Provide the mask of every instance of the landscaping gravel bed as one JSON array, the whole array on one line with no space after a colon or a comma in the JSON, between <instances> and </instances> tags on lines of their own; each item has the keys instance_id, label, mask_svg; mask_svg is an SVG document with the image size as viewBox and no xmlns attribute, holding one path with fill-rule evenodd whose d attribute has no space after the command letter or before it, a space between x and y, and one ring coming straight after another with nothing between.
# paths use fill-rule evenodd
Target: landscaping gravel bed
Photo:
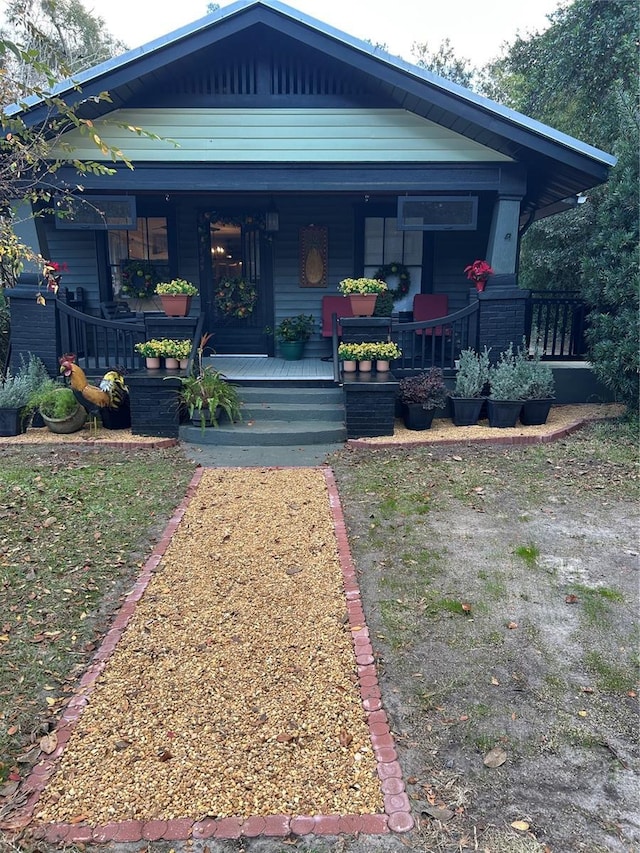
<instances>
[{"instance_id":1,"label":"landscaping gravel bed","mask_svg":"<svg viewBox=\"0 0 640 853\"><path fill-rule=\"evenodd\" d=\"M111 821L289 814L367 814L383 810L381 789L359 689L326 483L321 471L310 469L265 470L207 469L178 528L68 742L59 769L42 796L35 816L38 821L100 824Z\"/></svg>"}]
</instances>

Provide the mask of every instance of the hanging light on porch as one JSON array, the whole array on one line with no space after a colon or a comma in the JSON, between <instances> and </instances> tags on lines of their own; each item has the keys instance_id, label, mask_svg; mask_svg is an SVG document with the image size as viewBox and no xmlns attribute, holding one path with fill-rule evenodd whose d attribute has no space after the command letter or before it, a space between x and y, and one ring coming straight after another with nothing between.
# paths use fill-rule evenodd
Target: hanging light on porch
<instances>
[{"instance_id":1,"label":"hanging light on porch","mask_svg":"<svg viewBox=\"0 0 640 853\"><path fill-rule=\"evenodd\" d=\"M275 233L279 231L279 213L272 198L268 209L265 214L265 231L268 233Z\"/></svg>"}]
</instances>

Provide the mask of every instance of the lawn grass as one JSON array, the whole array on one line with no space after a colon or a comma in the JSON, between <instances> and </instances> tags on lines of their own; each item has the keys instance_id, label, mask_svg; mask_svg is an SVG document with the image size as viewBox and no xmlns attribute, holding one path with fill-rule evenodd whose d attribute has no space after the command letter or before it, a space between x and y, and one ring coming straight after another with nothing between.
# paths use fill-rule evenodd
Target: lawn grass
<instances>
[{"instance_id":1,"label":"lawn grass","mask_svg":"<svg viewBox=\"0 0 640 853\"><path fill-rule=\"evenodd\" d=\"M58 447L3 449L0 459L0 594L2 605L0 616L0 783L26 769L29 751L50 728L72 694L78 676L86 666L114 610L141 567L170 514L181 501L194 468L177 450L80 450Z\"/></svg>"}]
</instances>

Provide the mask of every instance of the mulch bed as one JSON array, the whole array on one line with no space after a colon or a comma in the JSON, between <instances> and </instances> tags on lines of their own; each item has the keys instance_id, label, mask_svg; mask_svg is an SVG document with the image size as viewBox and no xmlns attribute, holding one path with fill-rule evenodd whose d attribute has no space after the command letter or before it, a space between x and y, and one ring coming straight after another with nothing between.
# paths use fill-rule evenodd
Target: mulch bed
<instances>
[{"instance_id":1,"label":"mulch bed","mask_svg":"<svg viewBox=\"0 0 640 853\"><path fill-rule=\"evenodd\" d=\"M193 838L405 830L413 825L399 765L380 696L372 653L332 472L326 469L201 469L195 476L190 497L175 516L61 719L50 754L35 767L26 785L35 793L12 826L30 824L29 831L52 842Z\"/></svg>"}]
</instances>

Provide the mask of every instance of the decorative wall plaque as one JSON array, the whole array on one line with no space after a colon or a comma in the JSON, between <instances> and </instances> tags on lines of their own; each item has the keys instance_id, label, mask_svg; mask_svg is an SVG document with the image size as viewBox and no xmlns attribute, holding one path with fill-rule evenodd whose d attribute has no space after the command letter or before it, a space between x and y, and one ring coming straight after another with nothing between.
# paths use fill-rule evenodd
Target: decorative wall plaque
<instances>
[{"instance_id":1,"label":"decorative wall plaque","mask_svg":"<svg viewBox=\"0 0 640 853\"><path fill-rule=\"evenodd\" d=\"M328 286L327 272L328 260L328 230L326 226L319 226L311 225L300 229L300 286L324 288Z\"/></svg>"}]
</instances>

